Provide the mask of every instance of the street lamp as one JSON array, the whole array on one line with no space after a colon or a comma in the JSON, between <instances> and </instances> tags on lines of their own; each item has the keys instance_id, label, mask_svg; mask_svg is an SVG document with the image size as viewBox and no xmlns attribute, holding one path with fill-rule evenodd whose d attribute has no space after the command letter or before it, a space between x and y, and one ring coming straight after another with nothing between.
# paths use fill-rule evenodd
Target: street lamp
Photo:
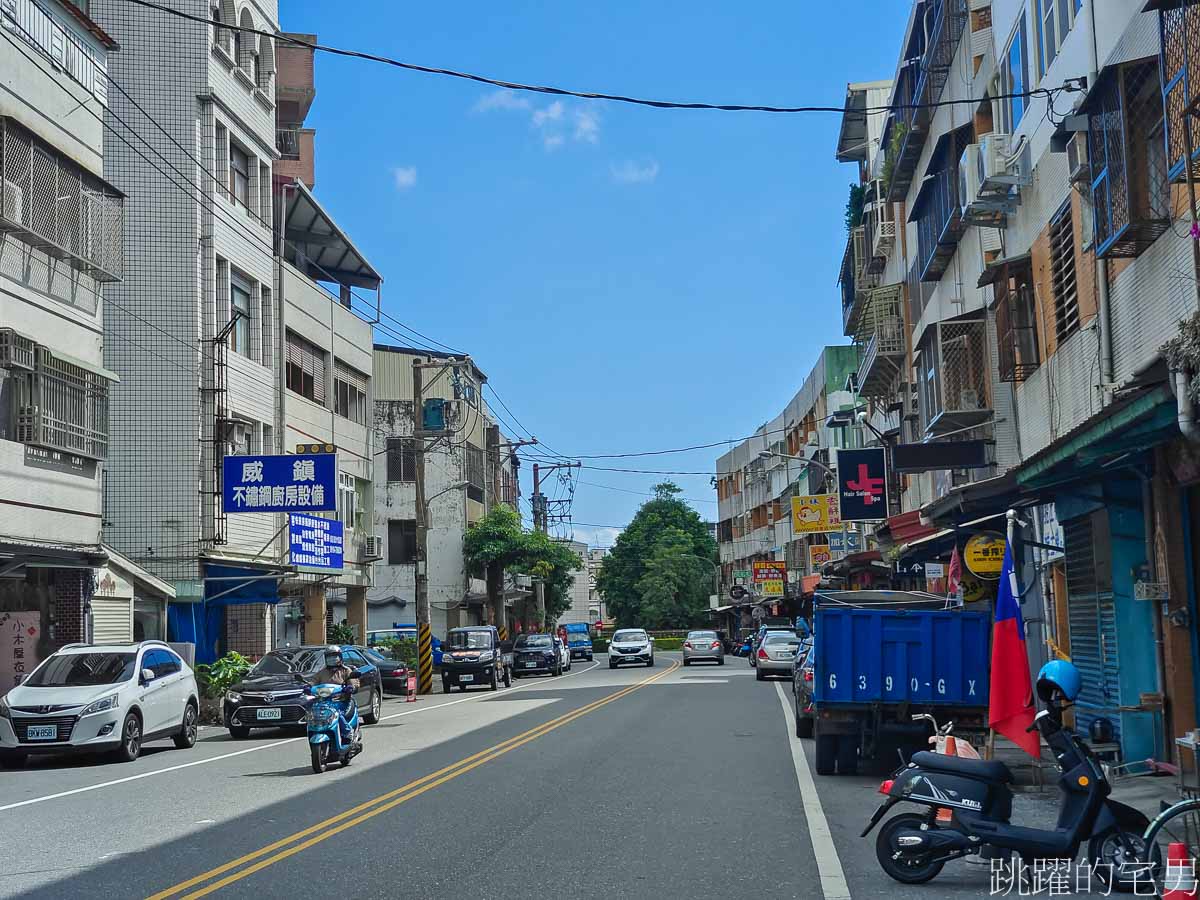
<instances>
[{"instance_id":1,"label":"street lamp","mask_svg":"<svg viewBox=\"0 0 1200 900\"><path fill-rule=\"evenodd\" d=\"M433 500L442 495L450 492L463 489L469 486L469 481L465 480L449 486L426 499L424 504L427 515L429 507Z\"/></svg>"},{"instance_id":2,"label":"street lamp","mask_svg":"<svg viewBox=\"0 0 1200 900\"><path fill-rule=\"evenodd\" d=\"M815 467L821 470L830 478L836 478L835 471L825 464L813 459L777 452L779 451L763 450L759 452L758 457L764 459L779 458L791 461L796 461L806 465Z\"/></svg>"}]
</instances>

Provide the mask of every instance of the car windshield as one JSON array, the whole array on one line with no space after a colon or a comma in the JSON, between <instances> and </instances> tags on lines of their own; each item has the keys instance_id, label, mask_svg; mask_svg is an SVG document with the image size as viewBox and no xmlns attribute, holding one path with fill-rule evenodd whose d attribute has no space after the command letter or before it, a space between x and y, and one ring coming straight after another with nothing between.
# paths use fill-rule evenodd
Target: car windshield
<instances>
[{"instance_id":1,"label":"car windshield","mask_svg":"<svg viewBox=\"0 0 1200 900\"><path fill-rule=\"evenodd\" d=\"M320 670L324 664L324 651L309 650L292 653L283 653L277 652L269 653L260 659L251 669L249 674L253 676L268 675L277 675L293 673L302 674L311 674Z\"/></svg>"},{"instance_id":2,"label":"car windshield","mask_svg":"<svg viewBox=\"0 0 1200 900\"><path fill-rule=\"evenodd\" d=\"M801 643L800 639L793 635L778 633L771 633L766 636L764 643L768 645L780 645L787 644L798 647Z\"/></svg>"},{"instance_id":3,"label":"car windshield","mask_svg":"<svg viewBox=\"0 0 1200 900\"><path fill-rule=\"evenodd\" d=\"M713 641L717 640L717 636L715 632L703 631L693 632L688 634L688 640L697 641Z\"/></svg>"},{"instance_id":4,"label":"car windshield","mask_svg":"<svg viewBox=\"0 0 1200 900\"><path fill-rule=\"evenodd\" d=\"M489 631L453 631L448 635L446 646L451 649L491 649L491 636Z\"/></svg>"},{"instance_id":5,"label":"car windshield","mask_svg":"<svg viewBox=\"0 0 1200 900\"><path fill-rule=\"evenodd\" d=\"M54 654L24 682L22 686L39 687L67 687L115 684L129 680L133 675L136 653L97 653Z\"/></svg>"},{"instance_id":6,"label":"car windshield","mask_svg":"<svg viewBox=\"0 0 1200 900\"><path fill-rule=\"evenodd\" d=\"M264 675L287 674L293 671L292 665L288 657L282 654L269 653L260 659L250 670L250 675Z\"/></svg>"},{"instance_id":7,"label":"car windshield","mask_svg":"<svg viewBox=\"0 0 1200 900\"><path fill-rule=\"evenodd\" d=\"M613 638L613 642L642 642L646 640L647 636L644 631L634 631L620 631L615 634Z\"/></svg>"},{"instance_id":8,"label":"car windshield","mask_svg":"<svg viewBox=\"0 0 1200 900\"><path fill-rule=\"evenodd\" d=\"M547 635L522 635L517 640L515 644L515 648L547 648L552 646L551 638Z\"/></svg>"}]
</instances>

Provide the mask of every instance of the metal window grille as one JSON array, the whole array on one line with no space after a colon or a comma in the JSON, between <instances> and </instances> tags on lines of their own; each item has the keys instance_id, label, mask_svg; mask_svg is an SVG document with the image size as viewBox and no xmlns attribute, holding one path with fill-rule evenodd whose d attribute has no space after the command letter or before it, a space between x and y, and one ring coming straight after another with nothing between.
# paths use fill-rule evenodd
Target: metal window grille
<instances>
[{"instance_id":1,"label":"metal window grille","mask_svg":"<svg viewBox=\"0 0 1200 900\"><path fill-rule=\"evenodd\" d=\"M108 382L100 375L57 358L47 348L37 347L35 370L16 380L17 441L64 451L99 460L106 459L108 448Z\"/></svg>"},{"instance_id":2,"label":"metal window grille","mask_svg":"<svg viewBox=\"0 0 1200 900\"><path fill-rule=\"evenodd\" d=\"M1027 261L1019 265L1011 265L993 284L998 345L998 368L1000 380L1004 382L1024 382L1040 365L1036 327L1031 263Z\"/></svg>"},{"instance_id":3,"label":"metal window grille","mask_svg":"<svg viewBox=\"0 0 1200 900\"><path fill-rule=\"evenodd\" d=\"M386 450L387 482L398 482L411 483L416 481L416 439L391 437L387 439Z\"/></svg>"},{"instance_id":4,"label":"metal window grille","mask_svg":"<svg viewBox=\"0 0 1200 900\"><path fill-rule=\"evenodd\" d=\"M288 160L300 160L299 136L300 130L298 126L288 126L276 128L276 146L280 154L281 159Z\"/></svg>"},{"instance_id":5,"label":"metal window grille","mask_svg":"<svg viewBox=\"0 0 1200 900\"><path fill-rule=\"evenodd\" d=\"M1051 280L1055 306L1055 320L1057 341L1061 342L1079 329L1080 325L1076 274L1075 241L1071 210L1069 201L1051 222L1050 230Z\"/></svg>"},{"instance_id":6,"label":"metal window grille","mask_svg":"<svg viewBox=\"0 0 1200 900\"><path fill-rule=\"evenodd\" d=\"M286 335L286 384L289 389L317 403L324 405L326 400L326 355L321 349L289 330Z\"/></svg>"},{"instance_id":7,"label":"metal window grille","mask_svg":"<svg viewBox=\"0 0 1200 900\"><path fill-rule=\"evenodd\" d=\"M989 373L990 367L987 346L987 321L982 319L945 320L930 326L923 337L917 364L919 379L919 397L922 426L927 434L938 434L980 424L988 419L991 413Z\"/></svg>"},{"instance_id":8,"label":"metal window grille","mask_svg":"<svg viewBox=\"0 0 1200 900\"><path fill-rule=\"evenodd\" d=\"M1194 169L1200 152L1196 145L1196 126L1192 124L1192 147L1188 147L1187 119L1200 95L1200 1L1186 0L1178 5L1160 10L1159 19L1161 46L1160 61L1167 148L1170 178L1174 181L1185 180L1185 160L1190 153Z\"/></svg>"},{"instance_id":9,"label":"metal window grille","mask_svg":"<svg viewBox=\"0 0 1200 900\"><path fill-rule=\"evenodd\" d=\"M262 365L269 369L273 368L273 339L274 323L271 291L268 287L260 285L261 302L260 307L262 324L261 351L260 357Z\"/></svg>"},{"instance_id":10,"label":"metal window grille","mask_svg":"<svg viewBox=\"0 0 1200 900\"><path fill-rule=\"evenodd\" d=\"M478 502L484 502L484 457L482 449L468 443L465 448L466 478L468 482L467 493L469 498Z\"/></svg>"},{"instance_id":11,"label":"metal window grille","mask_svg":"<svg viewBox=\"0 0 1200 900\"><path fill-rule=\"evenodd\" d=\"M42 142L10 118L0 117L0 232L12 232L21 240L58 259L62 259L100 281L119 281L123 273L123 197L115 190Z\"/></svg>"}]
</instances>

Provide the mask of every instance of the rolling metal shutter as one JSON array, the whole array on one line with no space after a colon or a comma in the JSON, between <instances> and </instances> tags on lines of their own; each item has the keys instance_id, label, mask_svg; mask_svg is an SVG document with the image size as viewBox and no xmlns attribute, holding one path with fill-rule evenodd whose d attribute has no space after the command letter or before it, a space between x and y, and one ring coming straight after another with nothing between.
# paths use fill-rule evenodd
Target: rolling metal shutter
<instances>
[{"instance_id":1,"label":"rolling metal shutter","mask_svg":"<svg viewBox=\"0 0 1200 900\"><path fill-rule=\"evenodd\" d=\"M93 621L93 642L98 644L105 643L121 643L133 641L133 630L132 601L126 598L108 599L93 597L91 602Z\"/></svg>"},{"instance_id":2,"label":"rolling metal shutter","mask_svg":"<svg viewBox=\"0 0 1200 900\"><path fill-rule=\"evenodd\" d=\"M1082 687L1075 711L1077 730L1084 735L1094 719L1106 718L1112 723L1115 737L1120 738L1119 693L1119 661L1114 598L1112 588L1110 541L1107 513L1102 510L1063 523L1071 658L1082 676Z\"/></svg>"}]
</instances>

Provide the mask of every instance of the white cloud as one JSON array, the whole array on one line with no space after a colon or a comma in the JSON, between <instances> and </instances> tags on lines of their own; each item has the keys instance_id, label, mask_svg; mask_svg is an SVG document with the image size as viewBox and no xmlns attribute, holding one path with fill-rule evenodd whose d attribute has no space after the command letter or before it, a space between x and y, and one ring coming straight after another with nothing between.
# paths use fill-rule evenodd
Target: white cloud
<instances>
[{"instance_id":1,"label":"white cloud","mask_svg":"<svg viewBox=\"0 0 1200 900\"><path fill-rule=\"evenodd\" d=\"M599 119L597 114L588 110L576 110L574 115L575 125L573 138L577 141L591 143L596 143L599 135Z\"/></svg>"},{"instance_id":2,"label":"white cloud","mask_svg":"<svg viewBox=\"0 0 1200 900\"><path fill-rule=\"evenodd\" d=\"M499 89L480 98L472 109L477 112L484 112L492 110L527 110L531 108L532 104L530 99L512 90Z\"/></svg>"},{"instance_id":3,"label":"white cloud","mask_svg":"<svg viewBox=\"0 0 1200 900\"><path fill-rule=\"evenodd\" d=\"M405 167L398 167L393 169L394 182L397 190L405 191L414 187L417 181L417 171L415 166L409 166Z\"/></svg>"},{"instance_id":4,"label":"white cloud","mask_svg":"<svg viewBox=\"0 0 1200 900\"><path fill-rule=\"evenodd\" d=\"M564 111L564 106L562 101L557 100L543 108L533 111L532 120L534 128L543 128L549 123L559 122L562 119Z\"/></svg>"},{"instance_id":5,"label":"white cloud","mask_svg":"<svg viewBox=\"0 0 1200 900\"><path fill-rule=\"evenodd\" d=\"M619 184L637 184L654 182L659 172L660 166L655 160L641 165L631 160L627 160L617 164L610 164L609 170L612 180Z\"/></svg>"},{"instance_id":6,"label":"white cloud","mask_svg":"<svg viewBox=\"0 0 1200 900\"><path fill-rule=\"evenodd\" d=\"M611 548L615 542L622 529L609 527L574 525L572 529L575 540L587 543L591 547Z\"/></svg>"}]
</instances>

